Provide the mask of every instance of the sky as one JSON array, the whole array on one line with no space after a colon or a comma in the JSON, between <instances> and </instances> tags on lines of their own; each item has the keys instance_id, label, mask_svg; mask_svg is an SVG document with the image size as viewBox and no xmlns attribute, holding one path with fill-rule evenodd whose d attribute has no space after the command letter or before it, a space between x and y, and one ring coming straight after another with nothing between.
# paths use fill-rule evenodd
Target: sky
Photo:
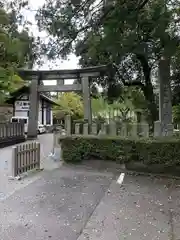
<instances>
[{"instance_id":1,"label":"sky","mask_svg":"<svg viewBox=\"0 0 180 240\"><path fill-rule=\"evenodd\" d=\"M45 1L46 0L29 0L29 5L31 10L23 10L23 14L27 20L31 22L32 24L31 30L34 36L39 36L42 38L46 38L46 36L47 36L45 32L39 32L37 27L35 23L35 17L36 11L38 8L38 7L42 6ZM42 67L34 66L34 69L41 69L45 70L52 69L72 69L79 68L78 63L78 59L74 54L70 54L68 57L68 60L62 61L63 60L58 60L54 63L49 62L49 61L44 64ZM47 85L55 85L56 83L56 81L44 81L44 84ZM65 84L70 84L74 81L72 80L67 80L66 79Z\"/></svg>"}]
</instances>

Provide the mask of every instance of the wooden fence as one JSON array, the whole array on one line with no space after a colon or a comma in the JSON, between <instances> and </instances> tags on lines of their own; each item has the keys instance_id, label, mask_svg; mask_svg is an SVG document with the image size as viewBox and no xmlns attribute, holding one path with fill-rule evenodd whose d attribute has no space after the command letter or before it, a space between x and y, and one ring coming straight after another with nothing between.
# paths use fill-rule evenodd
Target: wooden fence
<instances>
[{"instance_id":1,"label":"wooden fence","mask_svg":"<svg viewBox=\"0 0 180 240\"><path fill-rule=\"evenodd\" d=\"M36 142L32 142L32 143L23 144L13 147L12 166L12 177L15 177L21 174L30 170L36 169L40 169L40 143Z\"/></svg>"},{"instance_id":2,"label":"wooden fence","mask_svg":"<svg viewBox=\"0 0 180 240\"><path fill-rule=\"evenodd\" d=\"M13 144L18 143L24 141L25 141L24 128L24 124L20 123L11 123L7 122L9 123L0 123L0 147L2 147Z\"/></svg>"}]
</instances>

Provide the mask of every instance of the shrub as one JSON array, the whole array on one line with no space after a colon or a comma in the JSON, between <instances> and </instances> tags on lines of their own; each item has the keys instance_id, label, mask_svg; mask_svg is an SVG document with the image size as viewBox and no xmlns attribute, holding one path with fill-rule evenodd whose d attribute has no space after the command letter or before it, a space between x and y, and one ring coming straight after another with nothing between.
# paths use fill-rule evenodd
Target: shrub
<instances>
[{"instance_id":1,"label":"shrub","mask_svg":"<svg viewBox=\"0 0 180 240\"><path fill-rule=\"evenodd\" d=\"M63 157L64 161L69 162L80 162L86 159L98 159L115 161L120 163L124 163L134 161L142 162L146 164L164 164L167 166L180 165L180 139L168 139L170 138L148 140L146 139L141 139L137 140L131 139L124 139L116 137L110 137L86 136L79 137L73 136L69 137L64 136L60 140L63 153Z\"/></svg>"}]
</instances>

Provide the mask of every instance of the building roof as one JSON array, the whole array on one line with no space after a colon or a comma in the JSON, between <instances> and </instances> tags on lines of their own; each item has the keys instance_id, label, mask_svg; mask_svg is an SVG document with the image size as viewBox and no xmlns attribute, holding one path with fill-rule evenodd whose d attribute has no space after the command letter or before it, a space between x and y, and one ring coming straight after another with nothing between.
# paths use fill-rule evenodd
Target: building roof
<instances>
[{"instance_id":1,"label":"building roof","mask_svg":"<svg viewBox=\"0 0 180 240\"><path fill-rule=\"evenodd\" d=\"M28 86L24 86L15 91L11 93L9 98L5 101L7 102L5 103L12 104L16 101L17 98L23 94L29 94L30 92L30 87ZM54 101L50 98L50 97L40 93L40 98L46 100L44 101L48 102L53 105L59 105Z\"/></svg>"}]
</instances>

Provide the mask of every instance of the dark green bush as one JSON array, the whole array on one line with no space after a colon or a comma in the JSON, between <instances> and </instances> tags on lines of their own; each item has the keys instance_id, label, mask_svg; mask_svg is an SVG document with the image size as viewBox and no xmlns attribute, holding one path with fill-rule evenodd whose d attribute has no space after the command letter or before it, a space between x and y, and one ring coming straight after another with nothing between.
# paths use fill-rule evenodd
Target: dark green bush
<instances>
[{"instance_id":1,"label":"dark green bush","mask_svg":"<svg viewBox=\"0 0 180 240\"><path fill-rule=\"evenodd\" d=\"M90 136L84 137L86 136L79 137L73 136L69 137L65 137L60 139L61 144L63 153L63 157L64 161L69 162L80 162L86 159L98 159L115 161L120 163L124 163L134 161L142 162L146 164L163 164L169 166L180 165L180 139L168 139L170 138L148 140L144 139L138 140L106 137Z\"/></svg>"}]
</instances>

